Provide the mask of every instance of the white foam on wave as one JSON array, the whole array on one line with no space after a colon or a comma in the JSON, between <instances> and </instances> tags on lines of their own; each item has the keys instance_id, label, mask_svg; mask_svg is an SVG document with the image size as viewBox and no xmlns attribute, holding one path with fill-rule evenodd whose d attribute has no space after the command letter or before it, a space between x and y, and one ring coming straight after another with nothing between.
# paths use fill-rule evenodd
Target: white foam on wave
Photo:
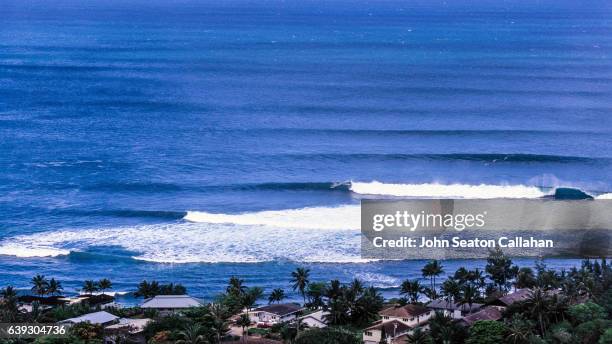
<instances>
[{"instance_id":1,"label":"white foam on wave","mask_svg":"<svg viewBox=\"0 0 612 344\"><path fill-rule=\"evenodd\" d=\"M280 228L323 229L331 230L344 229L360 229L360 207L356 204L336 207L312 207L308 208L253 212L237 214L220 214L196 211L188 211L184 219L191 222L221 224L231 224L247 226L268 226Z\"/></svg>"},{"instance_id":2,"label":"white foam on wave","mask_svg":"<svg viewBox=\"0 0 612 344\"><path fill-rule=\"evenodd\" d=\"M612 193L608 193L600 195L599 195L594 198L596 199L612 199Z\"/></svg>"},{"instance_id":3,"label":"white foam on wave","mask_svg":"<svg viewBox=\"0 0 612 344\"><path fill-rule=\"evenodd\" d=\"M481 199L504 198L538 198L547 195L539 188L534 186L518 185L496 185L482 184L478 185L458 184L439 184L435 183L417 184L399 184L383 183L376 181L371 182L352 182L350 190L355 193L367 195L384 195L400 197L444 198L460 198Z\"/></svg>"},{"instance_id":4,"label":"white foam on wave","mask_svg":"<svg viewBox=\"0 0 612 344\"><path fill-rule=\"evenodd\" d=\"M392 288L399 287L401 283L400 279L395 277L379 273L366 272L364 273L357 273L354 277L358 278L367 284L374 286L378 288Z\"/></svg>"},{"instance_id":5,"label":"white foam on wave","mask_svg":"<svg viewBox=\"0 0 612 344\"><path fill-rule=\"evenodd\" d=\"M64 255L68 255L71 251L47 246L33 245L22 245L18 243L8 243L0 246L0 255L9 255L23 258L36 257L55 257Z\"/></svg>"},{"instance_id":6,"label":"white foam on wave","mask_svg":"<svg viewBox=\"0 0 612 344\"><path fill-rule=\"evenodd\" d=\"M367 262L360 257L360 232L354 228L356 222L358 229L359 213L358 205L343 215L356 215L354 219L344 218L351 226L340 226L339 219L329 218L318 218L319 223L328 225L322 230L311 224L312 228L277 227L281 224L274 220L274 225L223 223L207 223L187 222L112 228L62 230L17 236L0 241L0 253L14 255L20 252L30 252L30 256L47 256L47 252L61 252L65 254L71 251L84 251L97 246L117 246L134 253L133 258L147 261L165 263L189 263L202 262L207 263L230 262L251 263L268 261L287 260L303 262L333 262L338 263ZM323 209L321 214L337 214L332 211Z\"/></svg>"}]
</instances>

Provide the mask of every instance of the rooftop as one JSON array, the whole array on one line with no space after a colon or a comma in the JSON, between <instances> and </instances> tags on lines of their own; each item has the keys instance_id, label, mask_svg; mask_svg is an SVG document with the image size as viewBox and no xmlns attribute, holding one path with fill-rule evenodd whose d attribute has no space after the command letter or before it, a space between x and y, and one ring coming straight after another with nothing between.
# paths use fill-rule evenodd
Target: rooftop
<instances>
[{"instance_id":1,"label":"rooftop","mask_svg":"<svg viewBox=\"0 0 612 344\"><path fill-rule=\"evenodd\" d=\"M408 304L403 306L393 306L382 310L378 313L382 316L387 316L401 318L409 318L419 316L430 311L427 308L419 305Z\"/></svg>"},{"instance_id":2,"label":"rooftop","mask_svg":"<svg viewBox=\"0 0 612 344\"><path fill-rule=\"evenodd\" d=\"M399 334L412 329L409 325L397 320L391 320L393 321L381 322L379 321L372 326L365 329L364 331L381 330L384 328L385 333L389 335L395 334Z\"/></svg>"},{"instance_id":3,"label":"rooftop","mask_svg":"<svg viewBox=\"0 0 612 344\"><path fill-rule=\"evenodd\" d=\"M495 307L487 307L473 314L466 316L462 320L470 326L477 321L484 320L491 320L496 321L502 318L501 312Z\"/></svg>"},{"instance_id":4,"label":"rooftop","mask_svg":"<svg viewBox=\"0 0 612 344\"><path fill-rule=\"evenodd\" d=\"M199 300L187 295L159 295L152 298L146 300L141 306L141 308L170 308L168 309L177 308L177 309L184 308L197 307L203 305Z\"/></svg>"},{"instance_id":5,"label":"rooftop","mask_svg":"<svg viewBox=\"0 0 612 344\"><path fill-rule=\"evenodd\" d=\"M148 323L153 320L146 318L142 319L120 318L119 323L106 327L109 329L120 329L125 327L129 327L131 333L137 333L142 332Z\"/></svg>"},{"instance_id":6,"label":"rooftop","mask_svg":"<svg viewBox=\"0 0 612 344\"><path fill-rule=\"evenodd\" d=\"M320 322L325 324L327 322L325 318L326 315L330 314L329 312L321 310L317 311L300 317L300 319L308 318L312 318Z\"/></svg>"},{"instance_id":7,"label":"rooftop","mask_svg":"<svg viewBox=\"0 0 612 344\"><path fill-rule=\"evenodd\" d=\"M456 310L474 312L479 310L484 305L477 303L472 303L471 307L467 304L462 305L458 303L454 303L446 301L441 299L436 299L438 300L434 300L427 304L427 308L435 309Z\"/></svg>"},{"instance_id":8,"label":"rooftop","mask_svg":"<svg viewBox=\"0 0 612 344\"><path fill-rule=\"evenodd\" d=\"M286 304L274 304L261 307L255 309L254 312L266 312L282 316L288 315L296 312L302 309L299 305L288 303Z\"/></svg>"},{"instance_id":9,"label":"rooftop","mask_svg":"<svg viewBox=\"0 0 612 344\"><path fill-rule=\"evenodd\" d=\"M528 299L530 294L530 290L528 289L519 289L514 292L506 295L499 298L498 299L501 303L508 306L516 302L519 302L524 301Z\"/></svg>"},{"instance_id":10,"label":"rooftop","mask_svg":"<svg viewBox=\"0 0 612 344\"><path fill-rule=\"evenodd\" d=\"M104 311L97 312L86 314L78 317L67 319L60 322L65 323L71 323L75 324L78 323L85 322L93 324L104 324L115 321L120 318L119 317Z\"/></svg>"}]
</instances>

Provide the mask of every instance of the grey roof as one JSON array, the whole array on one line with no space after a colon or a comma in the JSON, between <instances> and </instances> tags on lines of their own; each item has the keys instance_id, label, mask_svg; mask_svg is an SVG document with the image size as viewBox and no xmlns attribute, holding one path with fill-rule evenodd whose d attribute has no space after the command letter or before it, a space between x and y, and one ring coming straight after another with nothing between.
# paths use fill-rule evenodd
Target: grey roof
<instances>
[{"instance_id":1,"label":"grey roof","mask_svg":"<svg viewBox=\"0 0 612 344\"><path fill-rule=\"evenodd\" d=\"M325 324L327 323L326 316L330 314L329 312L322 310L320 310L300 317L300 319L311 318L321 323Z\"/></svg>"},{"instance_id":2,"label":"grey roof","mask_svg":"<svg viewBox=\"0 0 612 344\"><path fill-rule=\"evenodd\" d=\"M508 306L516 302L524 301L528 299L530 294L530 290L528 289L519 289L513 293L508 294L499 298L498 300L503 304Z\"/></svg>"},{"instance_id":3,"label":"grey roof","mask_svg":"<svg viewBox=\"0 0 612 344\"><path fill-rule=\"evenodd\" d=\"M478 303L472 303L471 307L467 304L463 305L456 303L449 302L441 299L436 299L427 304L427 307L432 309L439 310L437 309L454 310L467 311L472 312L476 311L483 307L483 305Z\"/></svg>"},{"instance_id":4,"label":"grey roof","mask_svg":"<svg viewBox=\"0 0 612 344\"><path fill-rule=\"evenodd\" d=\"M78 317L67 319L62 321L62 323L72 323L74 324L83 322L87 322L93 324L104 324L115 321L120 318L105 311L96 312L87 314Z\"/></svg>"},{"instance_id":5,"label":"grey roof","mask_svg":"<svg viewBox=\"0 0 612 344\"><path fill-rule=\"evenodd\" d=\"M130 328L130 333L138 333L143 331L147 324L149 324L153 320L148 318L138 319L125 318L121 318L118 323L107 327L107 329L119 329L127 327Z\"/></svg>"},{"instance_id":6,"label":"grey roof","mask_svg":"<svg viewBox=\"0 0 612 344\"><path fill-rule=\"evenodd\" d=\"M261 307L255 309L254 311L261 312L266 312L282 316L288 315L297 312L302 309L299 305L288 303L286 304L274 304Z\"/></svg>"},{"instance_id":7,"label":"grey roof","mask_svg":"<svg viewBox=\"0 0 612 344\"><path fill-rule=\"evenodd\" d=\"M159 295L152 298L146 300L140 307L142 308L165 309L179 309L202 306L202 304L199 300L187 295Z\"/></svg>"},{"instance_id":8,"label":"grey roof","mask_svg":"<svg viewBox=\"0 0 612 344\"><path fill-rule=\"evenodd\" d=\"M484 308L478 312L465 317L461 320L467 324L471 326L473 324L477 321L484 320L492 320L496 321L502 318L502 313L495 307L490 306L485 308Z\"/></svg>"}]
</instances>

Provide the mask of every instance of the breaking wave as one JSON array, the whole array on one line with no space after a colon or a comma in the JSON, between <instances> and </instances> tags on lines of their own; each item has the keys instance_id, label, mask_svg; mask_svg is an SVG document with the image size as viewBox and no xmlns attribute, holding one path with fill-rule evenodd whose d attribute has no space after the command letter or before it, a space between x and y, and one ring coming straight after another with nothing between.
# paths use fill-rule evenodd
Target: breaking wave
<instances>
[{"instance_id":1,"label":"breaking wave","mask_svg":"<svg viewBox=\"0 0 612 344\"><path fill-rule=\"evenodd\" d=\"M547 195L539 188L534 186L516 185L493 185L483 184L479 185L457 184L451 184L447 185L431 183L432 184L393 184L374 181L375 182L352 182L350 189L353 192L365 195L384 195L400 197L416 197L439 198L477 198L481 199L502 198L538 198Z\"/></svg>"},{"instance_id":2,"label":"breaking wave","mask_svg":"<svg viewBox=\"0 0 612 344\"><path fill-rule=\"evenodd\" d=\"M337 207L319 207L266 211L237 214L223 214L193 211L188 211L184 219L191 222L221 224L229 224L253 226L268 226L281 228L310 229L360 229L360 207L357 205L348 205Z\"/></svg>"},{"instance_id":3,"label":"breaking wave","mask_svg":"<svg viewBox=\"0 0 612 344\"><path fill-rule=\"evenodd\" d=\"M202 212L188 212L184 222L112 228L62 230L12 237L0 242L0 254L24 257L43 257L65 255L71 252L86 252L97 247L116 246L130 252L133 259L163 263L217 263L221 262L248 263L283 260L306 262L332 262L336 263L365 262L360 256L360 226L359 205L337 207L322 207L234 214L214 214Z\"/></svg>"}]
</instances>

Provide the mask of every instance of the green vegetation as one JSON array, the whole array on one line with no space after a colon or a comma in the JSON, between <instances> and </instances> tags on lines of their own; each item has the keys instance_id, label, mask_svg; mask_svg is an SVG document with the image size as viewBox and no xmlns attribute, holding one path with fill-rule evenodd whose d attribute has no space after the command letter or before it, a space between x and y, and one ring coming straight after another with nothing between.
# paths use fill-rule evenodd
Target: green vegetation
<instances>
[{"instance_id":1,"label":"green vegetation","mask_svg":"<svg viewBox=\"0 0 612 344\"><path fill-rule=\"evenodd\" d=\"M168 283L170 284L160 284L156 281L149 282L144 279L138 286L138 288L134 295L139 296L146 298L150 298L159 295L183 295L187 294L186 288L180 284Z\"/></svg>"},{"instance_id":2,"label":"green vegetation","mask_svg":"<svg viewBox=\"0 0 612 344\"><path fill-rule=\"evenodd\" d=\"M486 304L518 289L529 288L528 295L505 309L500 321L480 320L468 326L440 312L429 319L427 327L418 328L407 335L406 343L417 344L612 344L612 268L606 260L584 260L581 267L558 271L549 268L541 261L537 261L534 268L516 266L511 259L499 251L491 251L484 268L460 268L453 273L446 273L447 278L439 282L445 267L436 259L426 263L421 272L426 284L416 279L402 281L399 290L401 299L393 300L395 304L419 304L428 299L435 298L462 305L465 312L476 303ZM299 293L306 308L302 315L322 309L327 311L326 319L329 325L326 329L307 328L298 321L275 325L269 328L250 328L253 324L245 312L253 309L263 300L268 303L281 303L285 298L285 290L278 288L265 295L263 288L247 286L244 280L234 276L230 278L224 292L212 303L168 316L162 316L153 311L136 308L121 308L107 307L106 311L121 317L155 319L145 327L143 334L148 343L219 343L232 338L229 334L230 325L236 326L243 334L242 342L248 342L249 336L261 337L294 344L325 343L361 343L361 331L379 319L378 312L384 307L384 300L377 289L365 285L359 278L345 284L336 279L328 282L312 281L308 268L297 268L288 279L295 292ZM86 302L72 305L53 304L64 289L59 281L37 274L31 281L31 291L35 296L20 297L12 286L0 290L0 322L30 322L51 323L100 310L96 302ZM34 341L41 344L87 343L102 343L104 330L96 325L80 324L71 328L68 339L40 338ZM186 294L186 289L182 285L143 281L138 286L136 294L145 298L166 294ZM82 291L90 295L90 301L110 296L103 294L112 288L112 282L107 279L83 281ZM30 312L23 311L19 306L25 301L33 307ZM53 307L42 307L44 301Z\"/></svg>"},{"instance_id":3,"label":"green vegetation","mask_svg":"<svg viewBox=\"0 0 612 344\"><path fill-rule=\"evenodd\" d=\"M321 329L316 328L301 332L295 340L295 344L357 344L361 343L361 339L353 332L342 328L332 327Z\"/></svg>"}]
</instances>

